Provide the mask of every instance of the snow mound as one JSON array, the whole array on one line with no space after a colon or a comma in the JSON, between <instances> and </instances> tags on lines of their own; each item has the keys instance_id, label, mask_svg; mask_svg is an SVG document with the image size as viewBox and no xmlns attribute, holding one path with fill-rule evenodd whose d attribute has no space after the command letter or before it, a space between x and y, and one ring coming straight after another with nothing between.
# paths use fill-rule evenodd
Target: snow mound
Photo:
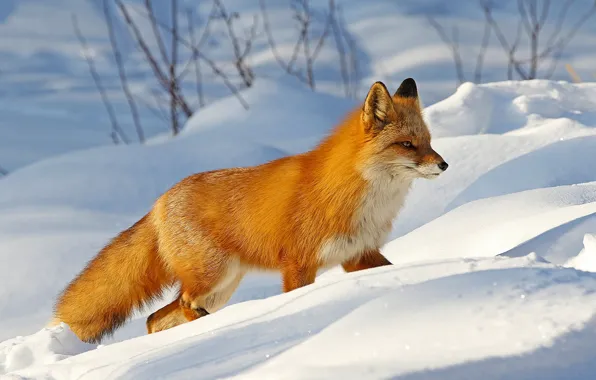
<instances>
[{"instance_id":1,"label":"snow mound","mask_svg":"<svg viewBox=\"0 0 596 380\"><path fill-rule=\"evenodd\" d=\"M517 246L512 249L501 254L502 256L513 257L525 256L530 252L535 252L539 254L550 262L560 265L564 265L567 261L576 256L579 251L583 248L582 240L584 235L596 231L596 212L573 220L554 227Z\"/></svg>"},{"instance_id":2,"label":"snow mound","mask_svg":"<svg viewBox=\"0 0 596 380\"><path fill-rule=\"evenodd\" d=\"M394 263L401 263L441 258L468 257L482 257L498 255L519 245L548 230L584 216L596 213L596 182L532 190L470 202L389 243L384 247L383 252Z\"/></svg>"},{"instance_id":3,"label":"snow mound","mask_svg":"<svg viewBox=\"0 0 596 380\"><path fill-rule=\"evenodd\" d=\"M572 267L581 270L585 271L596 272L596 234L585 234L583 239L583 243L584 247L577 256L570 259L565 265L567 267Z\"/></svg>"},{"instance_id":4,"label":"snow mound","mask_svg":"<svg viewBox=\"0 0 596 380\"><path fill-rule=\"evenodd\" d=\"M464 83L458 88L456 93L425 111L426 118L432 127L433 134L438 137L469 135L487 133L504 133L519 129L533 123L538 115L543 119L567 118L594 125L596 117L596 85L592 83L578 85L565 82L557 82L541 80L518 82L503 82L478 85L471 83Z\"/></svg>"},{"instance_id":5,"label":"snow mound","mask_svg":"<svg viewBox=\"0 0 596 380\"><path fill-rule=\"evenodd\" d=\"M447 211L461 205L478 199L487 198L533 189L596 181L596 172L588 163L595 158L596 146L596 135L556 142L506 162L489 171L479 178L462 192L447 206Z\"/></svg>"},{"instance_id":6,"label":"snow mound","mask_svg":"<svg viewBox=\"0 0 596 380\"><path fill-rule=\"evenodd\" d=\"M273 82L261 79L252 87L241 94L250 106L248 113L234 97L225 98L198 112L189 120L182 132L183 136L201 134L202 139L222 138L246 142L255 142L276 147L292 153L300 153L310 149L319 142L344 115L356 105L354 101L304 89L296 89L280 82Z\"/></svg>"},{"instance_id":7,"label":"snow mound","mask_svg":"<svg viewBox=\"0 0 596 380\"><path fill-rule=\"evenodd\" d=\"M265 364L233 378L238 379L324 379L332 377L350 378L391 378L408 374L418 374L417 378L427 378L429 371L433 378L461 379L464 373L467 379L475 372L483 378L497 379L507 375L516 377L514 370L503 368L497 371L486 371L487 364L477 362L525 355L524 371L532 371L534 378L543 378L538 374L550 372L555 365L543 362L545 357L554 357L557 351L571 350L572 354L585 358L594 358L593 354L583 352L583 345L567 344L566 337L584 329L594 335L596 325L592 320L594 313L584 302L596 307L596 282L594 277L582 277L577 272L525 268L472 273L446 277L386 292L357 308L313 337L273 358ZM463 366L453 373L444 369L456 365ZM566 311L574 309L578 314L573 317ZM586 296L585 286L593 293ZM544 352L535 352L544 347Z\"/></svg>"},{"instance_id":8,"label":"snow mound","mask_svg":"<svg viewBox=\"0 0 596 380\"><path fill-rule=\"evenodd\" d=\"M49 328L45 328L35 334L25 337L19 337L0 343L0 375L33 366L44 365L57 362L71 356L76 355L94 349L96 345L87 344L80 341L67 325L62 324Z\"/></svg>"}]
</instances>

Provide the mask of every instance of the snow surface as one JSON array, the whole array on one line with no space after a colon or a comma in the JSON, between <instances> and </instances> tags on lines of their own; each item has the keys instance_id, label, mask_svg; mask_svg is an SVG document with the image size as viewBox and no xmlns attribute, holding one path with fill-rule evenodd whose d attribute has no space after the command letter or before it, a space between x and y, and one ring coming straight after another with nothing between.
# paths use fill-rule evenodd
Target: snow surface
<instances>
[{"instance_id":1,"label":"snow surface","mask_svg":"<svg viewBox=\"0 0 596 380\"><path fill-rule=\"evenodd\" d=\"M347 275L325 277L312 286L266 299L233 305L196 323L189 324L151 336L146 336L102 347L56 363L17 371L12 378L93 379L132 379L239 378L262 379L385 378L406 374L417 378L439 378L460 379L473 374L494 378L508 374L510 366L535 379L558 370L558 363L548 359L564 351L565 357L585 366L592 355L579 337L594 338L593 310L596 306L596 275L555 267L532 256L514 259L457 260L379 269ZM527 358L519 364L519 354ZM487 367L495 370L485 374Z\"/></svg>"},{"instance_id":2,"label":"snow surface","mask_svg":"<svg viewBox=\"0 0 596 380\"><path fill-rule=\"evenodd\" d=\"M573 257L566 262L565 266L569 267L573 267L577 269L585 271L596 272L596 235L592 234L585 234L583 240L583 248L578 255Z\"/></svg>"},{"instance_id":3,"label":"snow surface","mask_svg":"<svg viewBox=\"0 0 596 380\"><path fill-rule=\"evenodd\" d=\"M433 146L451 165L438 180L416 182L395 224L391 239L382 252L396 265L347 275L337 267L319 275L314 285L281 295L278 274L253 274L248 276L225 308L200 320L146 337L143 317L169 300L170 294L149 309L140 312L123 328L97 348L80 342L65 325L38 330L49 320L54 297L108 239L147 212L155 198L175 182L193 172L231 166L255 164L311 148L356 103L279 82L262 81L244 94L253 106L250 112L241 111L233 97L219 101L191 119L180 137L173 139L158 137L145 146L105 147L53 157L23 168L0 181L0 273L0 340L0 372L6 379L178 379L199 378L286 379L320 378L489 379L590 379L596 368L596 273L595 245L596 217L596 174L591 164L596 157L596 118L592 106L596 84L574 85L550 81L504 82L481 85L464 84L454 95L424 110L434 136ZM498 112L486 119L486 107L469 107L481 93L484 105ZM485 124L470 126L470 119Z\"/></svg>"}]
</instances>

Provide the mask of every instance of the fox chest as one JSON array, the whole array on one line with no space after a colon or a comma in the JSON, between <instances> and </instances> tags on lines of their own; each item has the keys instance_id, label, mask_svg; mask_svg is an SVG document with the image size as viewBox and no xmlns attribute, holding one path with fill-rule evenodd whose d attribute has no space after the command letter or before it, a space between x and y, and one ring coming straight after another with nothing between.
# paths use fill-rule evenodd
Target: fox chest
<instances>
[{"instance_id":1,"label":"fox chest","mask_svg":"<svg viewBox=\"0 0 596 380\"><path fill-rule=\"evenodd\" d=\"M352 233L348 235L336 235L326 240L322 245L319 251L319 260L322 266L331 267L356 258L367 252L377 250L385 243L391 230L392 223L403 205L409 186L409 182L406 186L381 186L366 193L359 206L353 215L352 226Z\"/></svg>"}]
</instances>

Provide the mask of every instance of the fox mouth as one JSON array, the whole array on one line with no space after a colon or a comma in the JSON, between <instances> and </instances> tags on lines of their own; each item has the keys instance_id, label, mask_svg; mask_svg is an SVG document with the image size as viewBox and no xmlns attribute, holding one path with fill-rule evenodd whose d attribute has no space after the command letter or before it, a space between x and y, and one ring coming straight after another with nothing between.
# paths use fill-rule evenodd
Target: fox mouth
<instances>
[{"instance_id":1,"label":"fox mouth","mask_svg":"<svg viewBox=\"0 0 596 380\"><path fill-rule=\"evenodd\" d=\"M435 179L439 177L441 173L427 173L419 172L419 171L417 172L420 178L429 179Z\"/></svg>"},{"instance_id":2,"label":"fox mouth","mask_svg":"<svg viewBox=\"0 0 596 380\"><path fill-rule=\"evenodd\" d=\"M434 179L438 177L443 173L441 172L426 172L418 170L419 171L417 171L420 177L427 179Z\"/></svg>"},{"instance_id":3,"label":"fox mouth","mask_svg":"<svg viewBox=\"0 0 596 380\"><path fill-rule=\"evenodd\" d=\"M413 177L429 179L434 179L440 176L444 171L426 171L430 168L426 167L417 165L413 162L405 162L401 162L395 163L395 167L399 169L404 170L410 173Z\"/></svg>"}]
</instances>

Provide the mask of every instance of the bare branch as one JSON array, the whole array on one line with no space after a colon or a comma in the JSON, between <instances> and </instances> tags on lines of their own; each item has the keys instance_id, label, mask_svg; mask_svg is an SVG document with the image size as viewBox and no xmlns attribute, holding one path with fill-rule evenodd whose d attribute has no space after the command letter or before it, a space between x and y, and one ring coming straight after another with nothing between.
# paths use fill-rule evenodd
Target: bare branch
<instances>
[{"instance_id":1,"label":"bare branch","mask_svg":"<svg viewBox=\"0 0 596 380\"><path fill-rule=\"evenodd\" d=\"M486 21L484 26L484 30L481 45L480 50L477 57L476 68L474 77L475 79L475 83L481 83L482 79L482 72L483 68L484 60L489 42L490 42L491 28L490 24Z\"/></svg>"},{"instance_id":2,"label":"bare branch","mask_svg":"<svg viewBox=\"0 0 596 380\"><path fill-rule=\"evenodd\" d=\"M141 143L145 142L144 132L140 122L139 112L136 103L128 86L128 82L120 50L118 46L113 25L112 18L109 7L109 0L104 0L103 3L104 16L106 21L110 41L116 64L117 64L121 85L131 111L131 114L138 138Z\"/></svg>"},{"instance_id":3,"label":"bare branch","mask_svg":"<svg viewBox=\"0 0 596 380\"><path fill-rule=\"evenodd\" d=\"M191 8L187 9L187 13L189 33L189 40L192 45L196 47L197 50L200 50L210 34L210 25L217 15L217 7L215 3L212 3L212 8L205 24L198 42L195 41L194 23ZM198 58L195 54L191 54L190 58L187 61L182 70L179 71L178 78L180 82L188 73L192 65L195 67L195 75L196 73L196 65L201 63L196 59Z\"/></svg>"},{"instance_id":4,"label":"bare branch","mask_svg":"<svg viewBox=\"0 0 596 380\"><path fill-rule=\"evenodd\" d=\"M575 0L567 0L562 4L556 19L554 28L541 51L540 42L543 36L543 30L551 9L551 0L545 0L517 0L520 26L514 44L510 47L505 36L492 16L490 0L481 0L481 5L484 10L486 19L491 25L509 60L509 78L513 77L511 72L514 68L522 79L534 79L538 77L541 64L549 60L549 66L543 72L542 77L549 78L553 75L564 50L579 30L596 12L596 1L566 33L562 35L563 27L570 9ZM517 48L521 39L520 34L523 27L530 42L529 59L519 59L515 57Z\"/></svg>"},{"instance_id":5,"label":"bare branch","mask_svg":"<svg viewBox=\"0 0 596 380\"><path fill-rule=\"evenodd\" d=\"M303 40L303 35L301 34L295 46L293 56L287 64L277 50L277 46L273 38L273 37L268 18L265 4L265 0L260 0L261 11L263 15L263 23L264 27L268 40L269 45L272 53L274 57L280 66L289 74L294 76L304 83L308 83L306 79L300 72L293 69L293 63L297 58L299 50Z\"/></svg>"},{"instance_id":6,"label":"bare branch","mask_svg":"<svg viewBox=\"0 0 596 380\"><path fill-rule=\"evenodd\" d=\"M154 13L152 4L151 0L145 0L145 5L146 11L149 17L150 23L160 52L162 57L163 63L168 66L170 63L168 59L167 51L161 34L157 25L157 20Z\"/></svg>"},{"instance_id":7,"label":"bare branch","mask_svg":"<svg viewBox=\"0 0 596 380\"><path fill-rule=\"evenodd\" d=\"M300 34L296 42L290 59L288 62L286 71L291 74L294 69L293 67L297 60L300 52L300 49L304 41L304 33L300 33ZM299 74L300 74L300 72L296 70L294 75ZM302 77L301 81L302 79L306 84L306 78Z\"/></svg>"},{"instance_id":8,"label":"bare branch","mask_svg":"<svg viewBox=\"0 0 596 380\"><path fill-rule=\"evenodd\" d=\"M550 8L551 1L549 0L544 0L543 3L542 13L540 19L538 20L538 24L542 26L544 25L548 17L549 12Z\"/></svg>"},{"instance_id":9,"label":"bare branch","mask_svg":"<svg viewBox=\"0 0 596 380\"><path fill-rule=\"evenodd\" d=\"M343 31L342 35L346 42L348 47L349 53L348 52L350 64L349 74L350 80L350 93L352 97L357 97L359 89L360 81L360 71L356 42L350 35L346 26L346 22L341 8L338 7L337 10L339 26L339 30Z\"/></svg>"},{"instance_id":10,"label":"bare branch","mask_svg":"<svg viewBox=\"0 0 596 380\"><path fill-rule=\"evenodd\" d=\"M517 2L518 6L518 10L521 17L522 22L527 34L531 36L532 30L532 26L529 20L529 17L527 12L525 6L524 0L518 0Z\"/></svg>"},{"instance_id":11,"label":"bare branch","mask_svg":"<svg viewBox=\"0 0 596 380\"><path fill-rule=\"evenodd\" d=\"M344 43L340 25L338 25L337 19L335 16L335 7L334 0L329 0L330 12L333 12L333 18L330 13L331 27L333 34L335 45L339 55L340 71L341 76L345 94L346 96L350 96L350 78L348 70L348 65L346 52L344 47Z\"/></svg>"},{"instance_id":12,"label":"bare branch","mask_svg":"<svg viewBox=\"0 0 596 380\"><path fill-rule=\"evenodd\" d=\"M132 34L138 46L143 53L156 78L165 91L169 91L170 87L170 82L166 74L162 69L154 56L136 24L135 24L126 7L121 0L115 0L122 13L129 28L132 32ZM193 112L192 110L184 99L180 94L176 94L176 99L178 104L187 117L191 116ZM144 15L149 18L151 16ZM160 26L159 21L156 20Z\"/></svg>"},{"instance_id":13,"label":"bare branch","mask_svg":"<svg viewBox=\"0 0 596 380\"><path fill-rule=\"evenodd\" d=\"M310 62L310 48L309 31L311 20L311 16L309 8L308 0L297 0L298 4L302 5L303 16L300 12L296 6L295 18L299 21L302 34L302 44L304 53L306 60L306 78L310 88L314 90L315 86L314 79L314 74L312 68L312 62Z\"/></svg>"},{"instance_id":14,"label":"bare branch","mask_svg":"<svg viewBox=\"0 0 596 380\"><path fill-rule=\"evenodd\" d=\"M100 77L96 69L94 60L89 54L89 48L86 40L79 27L76 15L72 14L72 23L75 34L81 44L83 55L88 65L89 70L109 116L112 128L111 135L114 144L118 144L120 138L125 144L129 144L129 139L119 125L113 108L110 102Z\"/></svg>"},{"instance_id":15,"label":"bare branch","mask_svg":"<svg viewBox=\"0 0 596 380\"><path fill-rule=\"evenodd\" d=\"M160 112L160 109L149 103L150 102L146 100L142 97L138 96L134 98L136 98L138 102L158 118L162 120L167 123L168 119L164 114Z\"/></svg>"},{"instance_id":16,"label":"bare branch","mask_svg":"<svg viewBox=\"0 0 596 380\"><path fill-rule=\"evenodd\" d=\"M166 99L162 98L162 93L161 93L157 90L153 88L152 87L150 91L155 102L156 107L159 111L162 117L165 121L169 121L169 117L167 112L163 105L163 104L168 103Z\"/></svg>"},{"instance_id":17,"label":"bare branch","mask_svg":"<svg viewBox=\"0 0 596 380\"><path fill-rule=\"evenodd\" d=\"M549 38L546 43L547 48L553 46L562 29L563 24L567 16L569 10L575 0L567 0L562 7L557 19L553 32Z\"/></svg>"},{"instance_id":18,"label":"bare branch","mask_svg":"<svg viewBox=\"0 0 596 380\"><path fill-rule=\"evenodd\" d=\"M211 69L214 74L222 79L223 83L238 100L245 109L249 108L248 104L241 95L235 85L231 83L231 82L225 73L219 68L215 62L206 56L195 46L187 40L183 38L178 34L176 34L176 40L181 44L192 51L192 53L205 62ZM157 22L159 27L173 36L173 28L158 21ZM186 103L180 103L180 99L178 99L182 109L189 118L192 112ZM122 0L115 0L120 4ZM140 13L142 16L147 17L147 15ZM187 106L190 113L185 110Z\"/></svg>"},{"instance_id":19,"label":"bare branch","mask_svg":"<svg viewBox=\"0 0 596 380\"><path fill-rule=\"evenodd\" d=\"M200 108L204 107L205 103L202 85L202 75L201 71L200 62L197 58L193 52L191 60L194 64L196 84L197 95ZM194 28L194 24L192 14L192 9L187 9L187 15L190 41L192 45L199 49L200 47L196 44L194 35L195 33ZM210 22L211 16L208 20L208 24ZM207 30L208 25L204 30Z\"/></svg>"},{"instance_id":20,"label":"bare branch","mask_svg":"<svg viewBox=\"0 0 596 380\"><path fill-rule=\"evenodd\" d=\"M583 15L573 26L565 36L561 37L555 42L554 42L552 47L547 47L540 55L541 59L545 57L552 53L555 56L548 70L547 78L551 76L555 69L564 50L569 43L574 37L579 30L583 25L588 20L596 13L596 1L595 1L589 11L583 14Z\"/></svg>"},{"instance_id":21,"label":"bare branch","mask_svg":"<svg viewBox=\"0 0 596 380\"><path fill-rule=\"evenodd\" d=\"M508 79L511 80L513 79L513 67L514 57L516 53L518 47L521 40L522 31L523 25L522 27L522 22L520 19L516 30L516 36L513 43L508 52L509 61L508 64Z\"/></svg>"},{"instance_id":22,"label":"bare branch","mask_svg":"<svg viewBox=\"0 0 596 380\"><path fill-rule=\"evenodd\" d=\"M311 38L311 30L314 19L314 14L310 6L309 0L292 0L290 4L293 14L293 19L297 21L298 25L299 34L289 61L287 62L280 56L273 38L268 18L265 1L260 0L264 23L264 27L272 53L280 66L289 74L294 76L314 90L316 86L314 72L314 65L316 60L324 45L325 41L332 29L335 15L335 5L334 1L329 1L329 9L321 35L317 39L313 49ZM294 68L301 50L304 58L305 72L304 76L300 70Z\"/></svg>"},{"instance_id":23,"label":"bare branch","mask_svg":"<svg viewBox=\"0 0 596 380\"><path fill-rule=\"evenodd\" d=\"M443 27L431 16L426 16L429 22L443 41L450 49L454 60L456 71L457 76L460 84L465 82L465 77L463 71L463 65L461 57L459 50L458 35L458 30L455 26L452 31L452 37L450 38L447 34Z\"/></svg>"},{"instance_id":24,"label":"bare branch","mask_svg":"<svg viewBox=\"0 0 596 380\"><path fill-rule=\"evenodd\" d=\"M246 31L245 32L245 46L242 52L241 56L245 59L251 51L254 41L257 37L257 32L259 23L258 20L258 16L254 15L253 19L253 23L251 27Z\"/></svg>"},{"instance_id":25,"label":"bare branch","mask_svg":"<svg viewBox=\"0 0 596 380\"><path fill-rule=\"evenodd\" d=\"M311 57L311 61L315 61L322 49L325 41L331 29L331 24L333 23L334 13L334 9L330 8L326 23L323 32L319 38L319 39ZM329 5L334 7L334 2L331 0L329 3Z\"/></svg>"},{"instance_id":26,"label":"bare branch","mask_svg":"<svg viewBox=\"0 0 596 380\"><path fill-rule=\"evenodd\" d=\"M506 38L501 30L499 26L494 19L492 15L492 10L491 5L489 1L485 0L486 1L481 1L481 5L484 11L485 17L487 22L491 25L496 36L502 46L504 50L508 56L509 61L509 65L515 70L522 79L529 79L528 76L521 66L520 62L515 59L515 53L517 49L517 46L510 46ZM520 20L521 25L524 25L524 21ZM520 32L518 30L518 36L520 36Z\"/></svg>"},{"instance_id":27,"label":"bare branch","mask_svg":"<svg viewBox=\"0 0 596 380\"><path fill-rule=\"evenodd\" d=\"M170 102L170 111L172 131L174 135L178 134L180 130L177 108L177 100L178 86L176 78L177 53L178 41L178 8L177 10L178 0L171 0L172 33L171 44L171 58L169 66L170 84L169 90L171 99Z\"/></svg>"},{"instance_id":28,"label":"bare branch","mask_svg":"<svg viewBox=\"0 0 596 380\"><path fill-rule=\"evenodd\" d=\"M243 49L240 45L240 40L236 34L234 28L234 20L239 17L236 13L229 14L220 0L213 0L219 10L219 15L226 26L227 32L232 45L234 57L234 65L239 75L243 82L245 87L250 87L254 80L254 74L252 69L246 62L246 58L252 47L252 43L256 35L256 29L258 24L258 20L255 16L255 18L248 37L245 41Z\"/></svg>"}]
</instances>

